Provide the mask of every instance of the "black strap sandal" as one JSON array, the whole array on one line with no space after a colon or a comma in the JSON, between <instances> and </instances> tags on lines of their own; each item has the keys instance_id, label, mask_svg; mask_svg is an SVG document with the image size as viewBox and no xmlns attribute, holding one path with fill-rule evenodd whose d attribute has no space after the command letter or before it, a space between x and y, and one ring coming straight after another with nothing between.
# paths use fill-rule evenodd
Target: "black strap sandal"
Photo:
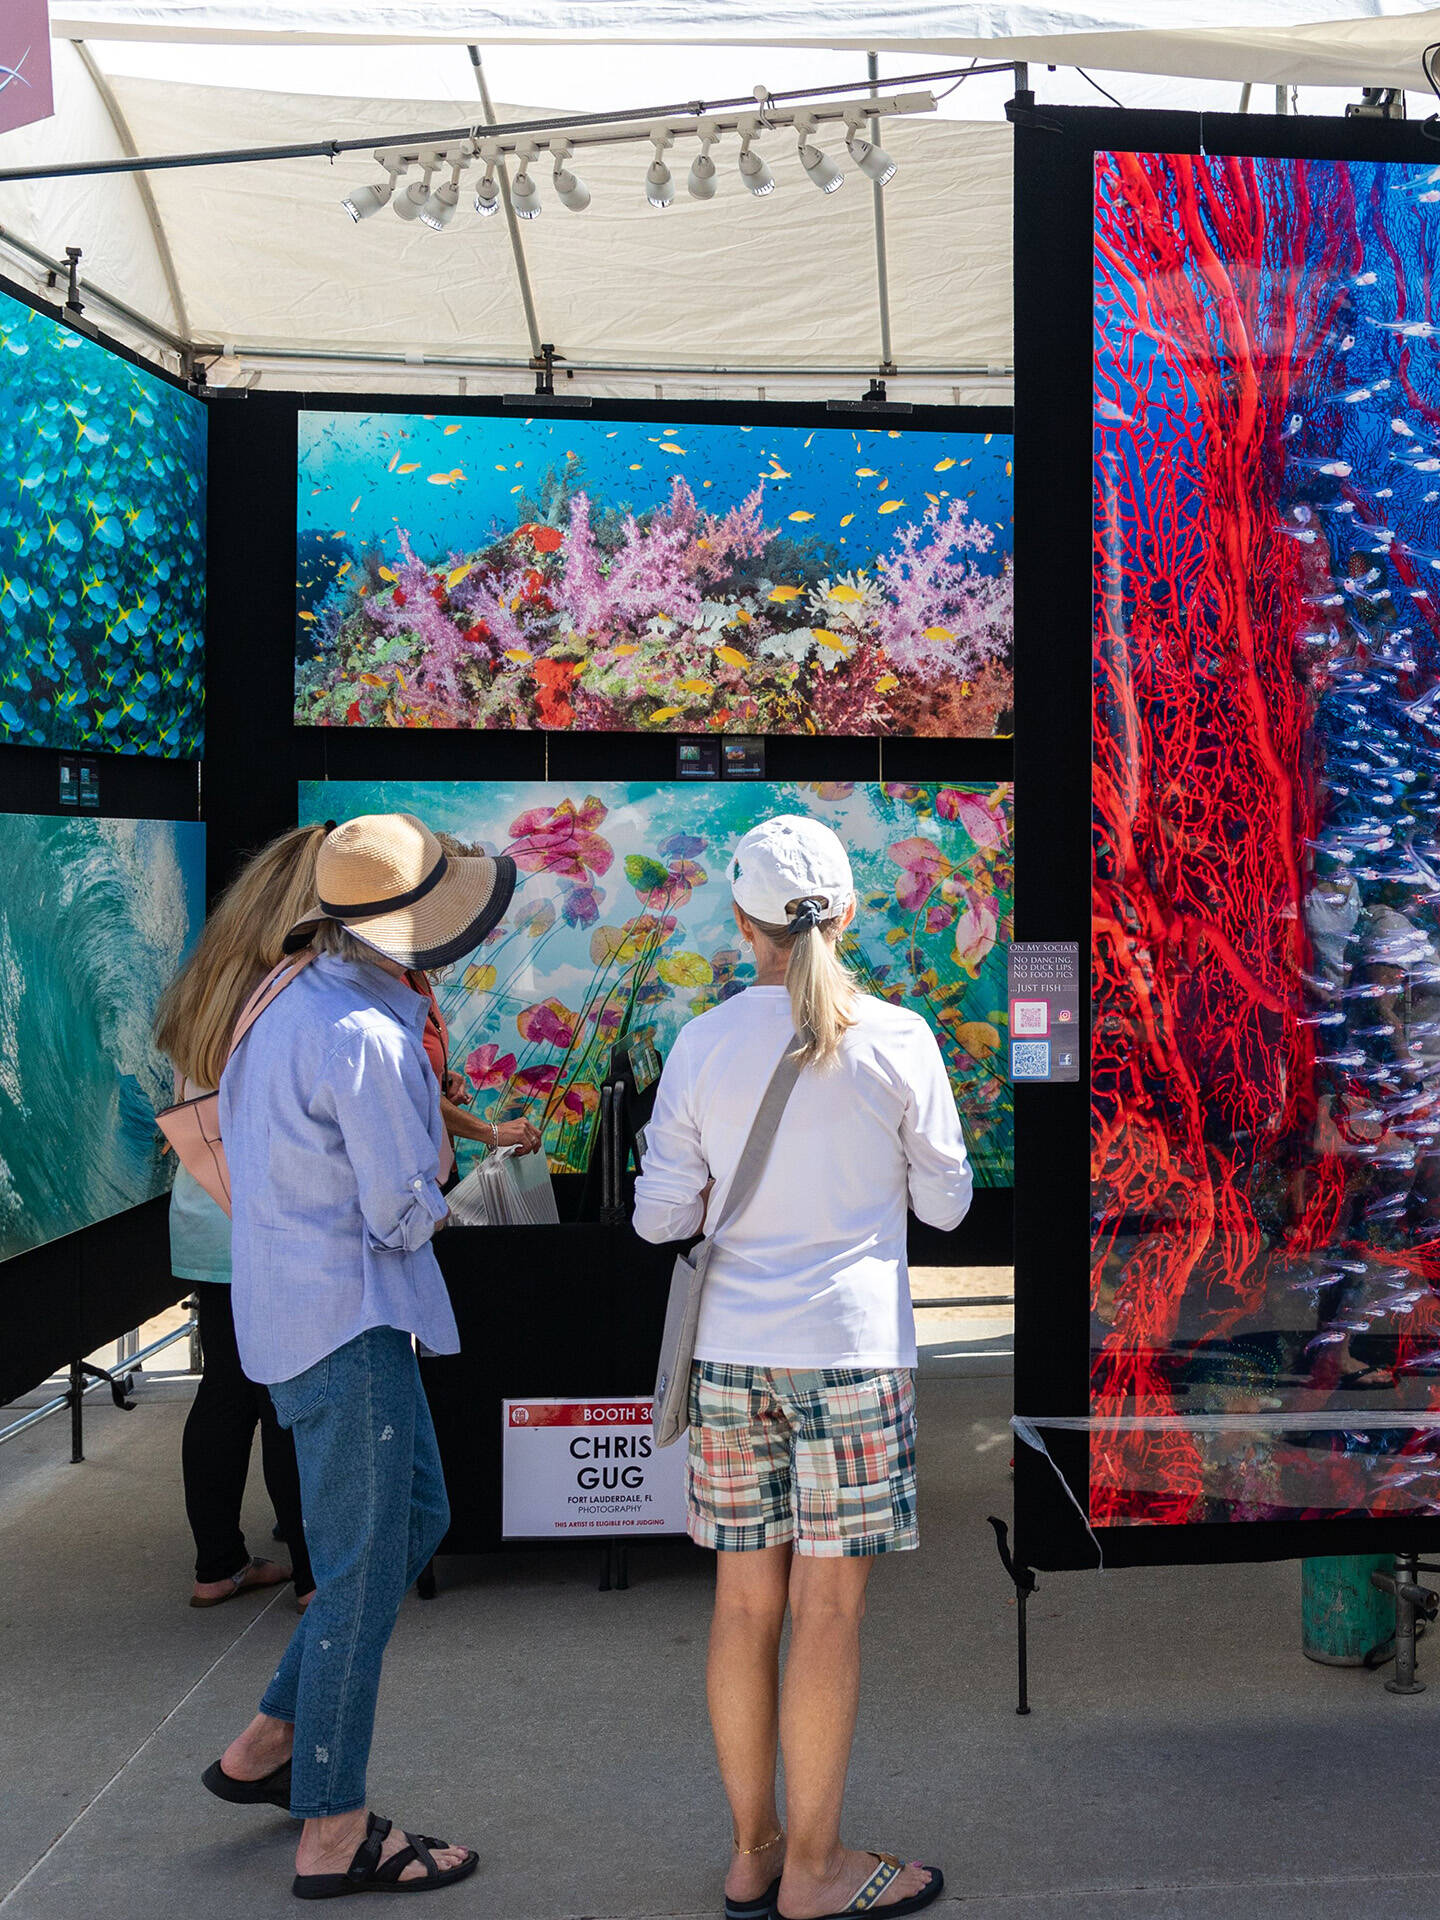
<instances>
[{"instance_id":1,"label":"black strap sandal","mask_svg":"<svg viewBox=\"0 0 1440 1920\"><path fill-rule=\"evenodd\" d=\"M766 1892L752 1901L738 1901L727 1895L724 1906L725 1920L772 1920L781 1884L781 1878L778 1874Z\"/></svg>"},{"instance_id":2,"label":"black strap sandal","mask_svg":"<svg viewBox=\"0 0 1440 1920\"><path fill-rule=\"evenodd\" d=\"M216 1797L235 1805L272 1805L288 1813L290 1807L292 1763L288 1760L269 1774L255 1781L242 1781L226 1774L217 1758L201 1775L202 1784Z\"/></svg>"},{"instance_id":3,"label":"black strap sandal","mask_svg":"<svg viewBox=\"0 0 1440 1920\"><path fill-rule=\"evenodd\" d=\"M365 1892L407 1893L428 1891L463 1880L476 1870L480 1856L469 1848L459 1866L441 1870L433 1858L433 1849L442 1849L448 1844L431 1836L403 1833L408 1844L381 1863L381 1852L393 1823L372 1813L368 1817L367 1833L345 1874L296 1874L292 1883L293 1894L300 1899L323 1899ZM418 1861L424 1873L406 1881L400 1877L411 1863Z\"/></svg>"}]
</instances>

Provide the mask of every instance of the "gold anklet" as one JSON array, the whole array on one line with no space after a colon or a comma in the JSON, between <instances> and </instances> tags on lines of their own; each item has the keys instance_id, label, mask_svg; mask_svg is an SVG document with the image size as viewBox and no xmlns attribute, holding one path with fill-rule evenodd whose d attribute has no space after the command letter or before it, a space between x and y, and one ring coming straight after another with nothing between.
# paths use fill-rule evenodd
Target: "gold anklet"
<instances>
[{"instance_id":1,"label":"gold anklet","mask_svg":"<svg viewBox=\"0 0 1440 1920\"><path fill-rule=\"evenodd\" d=\"M738 1836L732 1836L736 1853L742 1856L758 1855L767 1851L783 1841L785 1837L783 1828L773 1837L760 1845L750 1848L741 1848L738 1843Z\"/></svg>"}]
</instances>

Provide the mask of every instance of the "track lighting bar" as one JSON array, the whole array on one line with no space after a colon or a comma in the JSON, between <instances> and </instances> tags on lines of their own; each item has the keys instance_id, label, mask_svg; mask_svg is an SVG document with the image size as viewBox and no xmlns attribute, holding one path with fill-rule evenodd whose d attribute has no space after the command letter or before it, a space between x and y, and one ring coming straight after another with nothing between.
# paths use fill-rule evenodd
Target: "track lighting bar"
<instances>
[{"instance_id":1,"label":"track lighting bar","mask_svg":"<svg viewBox=\"0 0 1440 1920\"><path fill-rule=\"evenodd\" d=\"M864 175L882 187L897 171L895 162L863 131L876 117L934 112L936 101L929 91L874 97L863 102L823 101L801 108L778 108L764 88L756 88L756 100L744 110L667 116L655 121L570 123L558 138L531 131L484 129L446 146L419 143L376 148L374 156L386 179L355 189L341 204L356 222L390 204L402 219L416 218L438 231L449 222L457 202L460 177L473 164L485 169L473 199L477 213L493 214L499 203L495 171L506 159L519 162L510 197L518 217L533 220L543 212L543 198L532 168L548 154L556 196L567 209L580 212L590 204L590 192L570 163L577 148L649 142L654 153L644 176L644 195L655 211L666 211L675 201L675 182L665 154L680 141L696 140L700 150L690 165L686 186L690 197L706 201L715 195L718 171L711 150L733 137L739 141L738 167L743 185L758 198L772 193L776 175L752 146L765 133L790 130L797 136L797 157L804 175L827 196L844 184L842 167L817 143L821 128L835 123L844 127L847 152ZM432 175L449 169L450 182L432 190ZM419 177L399 185L413 170Z\"/></svg>"}]
</instances>

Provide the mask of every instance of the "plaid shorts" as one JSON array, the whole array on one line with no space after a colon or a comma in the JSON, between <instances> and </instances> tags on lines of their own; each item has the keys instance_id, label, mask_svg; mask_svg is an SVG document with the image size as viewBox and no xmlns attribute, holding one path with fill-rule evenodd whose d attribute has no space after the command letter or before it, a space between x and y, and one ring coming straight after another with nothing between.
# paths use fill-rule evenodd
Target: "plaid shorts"
<instances>
[{"instance_id":1,"label":"plaid shorts","mask_svg":"<svg viewBox=\"0 0 1440 1920\"><path fill-rule=\"evenodd\" d=\"M751 1551L793 1540L796 1552L821 1557L860 1557L917 1547L915 1393L910 1370L823 1369L803 1371L697 1360L692 1369L687 1484L688 1531L696 1543L724 1551Z\"/></svg>"}]
</instances>

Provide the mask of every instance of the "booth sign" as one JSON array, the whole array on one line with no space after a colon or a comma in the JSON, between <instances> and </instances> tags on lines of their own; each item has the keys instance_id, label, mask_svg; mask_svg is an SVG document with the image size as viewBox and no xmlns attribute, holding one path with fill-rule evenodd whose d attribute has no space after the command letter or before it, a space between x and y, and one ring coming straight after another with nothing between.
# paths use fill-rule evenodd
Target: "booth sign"
<instances>
[{"instance_id":1,"label":"booth sign","mask_svg":"<svg viewBox=\"0 0 1440 1920\"><path fill-rule=\"evenodd\" d=\"M653 1441L650 1399L510 1400L503 1401L503 1538L684 1533L685 1529L685 1448L676 1446L661 1451Z\"/></svg>"}]
</instances>

